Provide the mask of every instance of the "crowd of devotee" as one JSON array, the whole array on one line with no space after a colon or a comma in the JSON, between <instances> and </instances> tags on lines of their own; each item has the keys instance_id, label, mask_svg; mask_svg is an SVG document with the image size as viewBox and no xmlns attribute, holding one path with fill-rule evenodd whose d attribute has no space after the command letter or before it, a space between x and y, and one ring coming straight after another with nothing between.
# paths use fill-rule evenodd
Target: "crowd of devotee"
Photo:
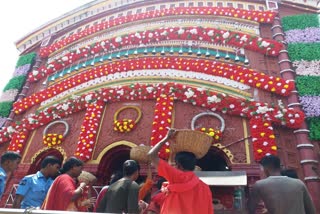
<instances>
[{"instance_id":1,"label":"crowd of devotee","mask_svg":"<svg viewBox=\"0 0 320 214\"><path fill-rule=\"evenodd\" d=\"M194 172L197 160L196 156L191 152L181 151L175 154L174 161L169 163L159 158L158 153L166 142L175 135L176 130L170 129L165 137L148 152L148 156L157 172L157 179L153 179L151 171L148 171L146 180L141 184L135 183L139 176L140 168L139 163L134 160L126 160L123 164L122 170L113 173L109 182L102 188L97 197L92 197L92 187L97 180L94 175L82 170L85 163L74 157L70 157L62 164L58 158L52 156L47 156L42 161L40 170L34 174L28 175L21 179L17 188L13 208L29 209L31 208L47 210L74 211L108 213L171 214L214 214L213 195L208 185L199 179ZM298 179L294 171L290 170L281 171L280 161L278 157L271 155L263 158L260 163L267 178L257 181L254 185L246 203L248 213L254 214L259 204L264 203L264 213L283 214L287 213L294 214L316 214L312 200L304 183ZM1 155L0 180L0 198L3 194L6 186L7 174L14 171L19 165L21 157L18 153L8 151Z\"/></svg>"}]
</instances>

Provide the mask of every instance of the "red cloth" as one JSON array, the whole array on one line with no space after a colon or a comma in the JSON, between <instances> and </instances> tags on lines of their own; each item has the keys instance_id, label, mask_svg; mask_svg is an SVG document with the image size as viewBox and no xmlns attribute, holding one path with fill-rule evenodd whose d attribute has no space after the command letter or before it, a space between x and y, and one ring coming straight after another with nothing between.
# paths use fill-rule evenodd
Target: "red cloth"
<instances>
[{"instance_id":1,"label":"red cloth","mask_svg":"<svg viewBox=\"0 0 320 214\"><path fill-rule=\"evenodd\" d=\"M100 191L98 195L94 206L94 210L92 211L96 212L96 210L100 202L103 198L105 195L107 191L109 186L104 186L106 187L103 187L101 191Z\"/></svg>"},{"instance_id":2,"label":"red cloth","mask_svg":"<svg viewBox=\"0 0 320 214\"><path fill-rule=\"evenodd\" d=\"M148 211L152 211L157 214L160 214L160 210L162 205L164 201L166 196L165 193L161 192L158 193L152 197L148 207L147 210Z\"/></svg>"},{"instance_id":3,"label":"red cloth","mask_svg":"<svg viewBox=\"0 0 320 214\"><path fill-rule=\"evenodd\" d=\"M44 210L59 210L63 211L67 210L67 209L71 202L71 199L76 189L76 185L75 181L72 177L67 174L63 174L63 175L58 176L53 183L48 192L45 200L41 208Z\"/></svg>"},{"instance_id":4,"label":"red cloth","mask_svg":"<svg viewBox=\"0 0 320 214\"><path fill-rule=\"evenodd\" d=\"M204 183L191 171L182 171L171 166L165 161L160 159L158 167L158 174L166 179L169 183L165 189L168 190L165 192L166 196L163 203L161 207L161 214L193 214L197 213L206 214L213 214L212 194L209 187Z\"/></svg>"}]
</instances>

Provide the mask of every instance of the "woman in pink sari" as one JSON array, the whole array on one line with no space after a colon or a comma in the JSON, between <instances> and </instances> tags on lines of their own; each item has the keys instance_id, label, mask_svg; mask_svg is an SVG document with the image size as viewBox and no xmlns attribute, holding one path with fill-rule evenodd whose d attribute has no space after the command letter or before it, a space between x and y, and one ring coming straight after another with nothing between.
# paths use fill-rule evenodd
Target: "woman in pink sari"
<instances>
[{"instance_id":1,"label":"woman in pink sari","mask_svg":"<svg viewBox=\"0 0 320 214\"><path fill-rule=\"evenodd\" d=\"M66 161L63 166L61 170L62 175L58 176L53 183L48 192L45 200L41 208L44 210L50 210L73 211L78 211L77 205L77 201L81 196L83 192L84 187L86 186L86 182L82 182L77 188L77 177L81 174L84 163L80 160L74 157L72 157Z\"/></svg>"}]
</instances>

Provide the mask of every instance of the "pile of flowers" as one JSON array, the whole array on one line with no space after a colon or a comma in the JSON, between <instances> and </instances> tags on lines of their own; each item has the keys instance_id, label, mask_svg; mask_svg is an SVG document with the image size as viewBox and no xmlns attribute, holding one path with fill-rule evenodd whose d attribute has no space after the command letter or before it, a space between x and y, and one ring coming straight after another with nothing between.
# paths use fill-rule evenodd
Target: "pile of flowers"
<instances>
[{"instance_id":1,"label":"pile of flowers","mask_svg":"<svg viewBox=\"0 0 320 214\"><path fill-rule=\"evenodd\" d=\"M250 20L262 23L272 23L277 13L270 11L256 11L241 9L217 7L176 7L174 8L159 10L150 11L145 13L139 13L127 16L122 16L109 21L106 21L81 31L52 44L52 45L45 47L40 48L40 55L42 58L46 57L55 52L74 42L91 35L104 30L124 24L131 22L136 21L153 18L173 16L176 17L180 15L197 16L203 15L206 16L210 15L219 16L224 16Z\"/></svg>"},{"instance_id":2,"label":"pile of flowers","mask_svg":"<svg viewBox=\"0 0 320 214\"><path fill-rule=\"evenodd\" d=\"M16 132L12 135L12 138L8 148L6 149L9 151L13 151L17 152L21 154L24 149L25 145L26 145L29 134L29 131L28 131L24 130L26 131Z\"/></svg>"},{"instance_id":3,"label":"pile of flowers","mask_svg":"<svg viewBox=\"0 0 320 214\"><path fill-rule=\"evenodd\" d=\"M136 59L129 59L97 66L60 82L48 88L38 92L30 96L19 100L13 104L13 109L16 114L20 114L27 110L33 106L57 95L65 91L87 82L95 82L94 80L111 74L118 75L120 71L124 72L149 69L175 69L179 70L197 72L210 75L223 77L264 90L285 96L289 95L294 87L294 83L278 77L269 76L263 73L244 67L237 65L211 61L203 59L196 59L180 58L171 56L173 57L166 57L162 58L158 57L147 57Z\"/></svg>"},{"instance_id":4,"label":"pile of flowers","mask_svg":"<svg viewBox=\"0 0 320 214\"><path fill-rule=\"evenodd\" d=\"M254 157L256 161L258 161L265 156L270 155L276 155L277 153L277 148L275 140L275 137L271 123L267 120L260 116L258 116L250 119L250 129L252 138Z\"/></svg>"},{"instance_id":5,"label":"pile of flowers","mask_svg":"<svg viewBox=\"0 0 320 214\"><path fill-rule=\"evenodd\" d=\"M135 121L131 119L124 119L122 120L115 120L114 123L114 131L117 131L122 133L127 132L133 131L132 130L135 126Z\"/></svg>"},{"instance_id":6,"label":"pile of flowers","mask_svg":"<svg viewBox=\"0 0 320 214\"><path fill-rule=\"evenodd\" d=\"M212 128L208 128L202 127L198 129L196 129L196 130L203 132L207 134L212 137L213 141L212 143L215 144L215 143L219 143L221 141L222 137L222 132L219 130L214 129Z\"/></svg>"},{"instance_id":7,"label":"pile of flowers","mask_svg":"<svg viewBox=\"0 0 320 214\"><path fill-rule=\"evenodd\" d=\"M63 142L64 138L62 134L52 133L48 133L43 136L43 144L48 147L51 147L59 145Z\"/></svg>"},{"instance_id":8,"label":"pile of flowers","mask_svg":"<svg viewBox=\"0 0 320 214\"><path fill-rule=\"evenodd\" d=\"M99 129L102 116L102 114L105 104L102 100L98 100L93 103L88 104L86 110L85 118L82 123L79 138L78 145L75 154L75 156L84 161L90 160L96 143L97 133ZM89 102L93 100L88 100Z\"/></svg>"},{"instance_id":9,"label":"pile of flowers","mask_svg":"<svg viewBox=\"0 0 320 214\"><path fill-rule=\"evenodd\" d=\"M41 66L38 71L31 72L28 77L29 82L37 81L42 78L61 70L71 65L76 62L92 57L102 52L118 50L124 46L140 46L172 40L199 41L248 49L260 53L272 56L277 56L283 47L282 43L275 41L277 40L266 39L248 34L212 28L206 27L172 27L168 28L163 28L150 30L146 30L141 32L137 32L115 37L91 44L70 52L50 63L46 65Z\"/></svg>"},{"instance_id":10,"label":"pile of flowers","mask_svg":"<svg viewBox=\"0 0 320 214\"><path fill-rule=\"evenodd\" d=\"M161 140L165 137L168 131L167 128L170 128L172 125L172 118L173 104L174 98L165 94L160 94L158 98L157 96L154 114L154 117L152 125L152 131L150 141L151 141L150 145L154 146ZM168 159L169 157L170 151L169 146L169 142L166 142L164 146L161 149L158 156L164 159Z\"/></svg>"}]
</instances>

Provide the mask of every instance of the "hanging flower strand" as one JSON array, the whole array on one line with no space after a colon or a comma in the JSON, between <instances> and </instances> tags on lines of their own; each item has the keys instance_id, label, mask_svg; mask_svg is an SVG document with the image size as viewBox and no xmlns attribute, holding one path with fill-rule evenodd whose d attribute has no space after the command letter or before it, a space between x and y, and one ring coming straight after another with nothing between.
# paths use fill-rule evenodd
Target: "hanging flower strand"
<instances>
[{"instance_id":1,"label":"hanging flower strand","mask_svg":"<svg viewBox=\"0 0 320 214\"><path fill-rule=\"evenodd\" d=\"M150 145L154 146L166 135L167 131L167 127L171 128L172 124L172 120L173 102L174 98L165 94L161 94L156 100L156 103L154 115L154 119L152 125L152 131L150 141L151 139ZM168 159L170 154L169 143L167 142L162 148L159 153L159 157L163 158L164 159Z\"/></svg>"}]
</instances>

